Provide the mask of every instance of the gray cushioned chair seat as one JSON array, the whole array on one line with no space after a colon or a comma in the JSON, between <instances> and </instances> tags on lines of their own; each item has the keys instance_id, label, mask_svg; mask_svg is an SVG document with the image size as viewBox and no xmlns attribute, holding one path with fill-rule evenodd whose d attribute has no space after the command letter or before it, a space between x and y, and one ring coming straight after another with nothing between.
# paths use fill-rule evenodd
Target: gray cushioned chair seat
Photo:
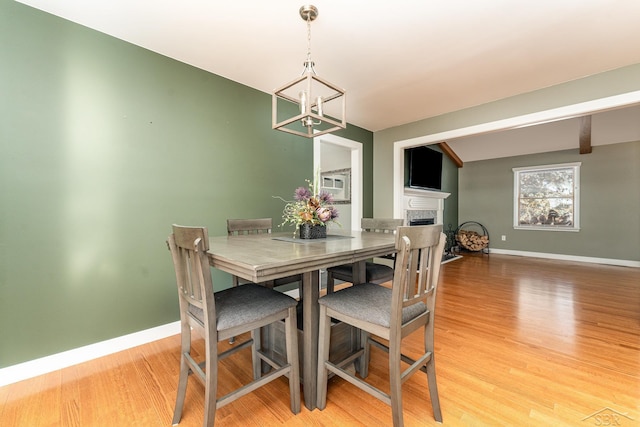
<instances>
[{"instance_id":1,"label":"gray cushioned chair seat","mask_svg":"<svg viewBox=\"0 0 640 427\"><path fill-rule=\"evenodd\" d=\"M217 320L217 330L222 330L231 328L242 324L246 324L269 316L273 314L297 305L297 300L285 294L254 284L246 284L220 291L215 293L216 312ZM202 321L203 319L203 314L202 310L192 305L189 310L193 315Z\"/></svg>"},{"instance_id":2,"label":"gray cushioned chair seat","mask_svg":"<svg viewBox=\"0 0 640 427\"><path fill-rule=\"evenodd\" d=\"M376 282L381 280L386 279L385 281L392 280L394 272L394 270L392 267L385 265L371 262L367 262L366 267L366 282Z\"/></svg>"},{"instance_id":3,"label":"gray cushioned chair seat","mask_svg":"<svg viewBox=\"0 0 640 427\"><path fill-rule=\"evenodd\" d=\"M324 305L336 311L347 314L357 319L377 324L386 327L390 327L391 305L392 291L388 288L378 285L370 283L366 283L357 286L353 286L336 292L323 297L319 299L319 303ZM427 308L424 303L420 302L403 309L403 324L426 312Z\"/></svg>"},{"instance_id":4,"label":"gray cushioned chair seat","mask_svg":"<svg viewBox=\"0 0 640 427\"><path fill-rule=\"evenodd\" d=\"M335 274L346 275L351 275L352 273L352 264L342 264L344 265L339 265L334 267L330 267L331 271Z\"/></svg>"},{"instance_id":5,"label":"gray cushioned chair seat","mask_svg":"<svg viewBox=\"0 0 640 427\"><path fill-rule=\"evenodd\" d=\"M386 281L393 279L394 268L383 264L379 264L372 262L366 262L366 282L376 282L383 279ZM352 264L346 264L333 267L331 267L331 270L336 277L352 277Z\"/></svg>"}]
</instances>

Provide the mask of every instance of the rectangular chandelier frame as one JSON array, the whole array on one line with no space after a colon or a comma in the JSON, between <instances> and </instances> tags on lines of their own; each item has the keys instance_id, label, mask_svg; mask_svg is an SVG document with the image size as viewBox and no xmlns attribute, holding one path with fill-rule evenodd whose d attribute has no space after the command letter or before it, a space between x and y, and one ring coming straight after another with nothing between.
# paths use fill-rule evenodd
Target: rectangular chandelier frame
<instances>
[{"instance_id":1,"label":"rectangular chandelier frame","mask_svg":"<svg viewBox=\"0 0 640 427\"><path fill-rule=\"evenodd\" d=\"M279 88L274 91L272 97L272 128L296 135L311 138L329 133L337 130L346 128L346 92L342 89L323 79L311 72L307 72L302 76ZM295 105L300 109L300 99L285 93L290 88L303 83L308 94L314 94L312 90L315 82L335 92L321 99L326 104L337 99L341 102L340 113L340 117L334 118L327 115L320 115L312 110L318 106L315 101L307 103L305 110L294 116L278 122L278 99L290 102ZM300 131L287 126L306 119L327 123L332 127L322 130L318 130L311 126L305 126L306 131ZM312 100L316 98L310 97Z\"/></svg>"}]
</instances>

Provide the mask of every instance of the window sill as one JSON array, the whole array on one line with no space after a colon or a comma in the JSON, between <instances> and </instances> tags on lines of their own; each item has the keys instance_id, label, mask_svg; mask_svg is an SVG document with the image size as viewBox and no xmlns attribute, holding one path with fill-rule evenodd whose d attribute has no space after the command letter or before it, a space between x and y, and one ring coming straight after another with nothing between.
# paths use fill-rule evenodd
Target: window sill
<instances>
[{"instance_id":1,"label":"window sill","mask_svg":"<svg viewBox=\"0 0 640 427\"><path fill-rule=\"evenodd\" d=\"M521 230L544 231L549 231L570 232L579 232L581 228L577 227L565 227L543 226L514 226L513 228L517 230Z\"/></svg>"}]
</instances>

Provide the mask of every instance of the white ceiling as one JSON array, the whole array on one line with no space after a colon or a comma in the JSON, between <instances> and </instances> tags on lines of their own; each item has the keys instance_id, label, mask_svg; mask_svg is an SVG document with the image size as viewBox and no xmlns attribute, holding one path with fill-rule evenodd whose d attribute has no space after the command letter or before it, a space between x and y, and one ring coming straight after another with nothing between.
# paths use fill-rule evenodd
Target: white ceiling
<instances>
[{"instance_id":1,"label":"white ceiling","mask_svg":"<svg viewBox=\"0 0 640 427\"><path fill-rule=\"evenodd\" d=\"M413 0L376 1L366 0L313 0L320 14L311 26L311 48L318 75L347 90L347 121L372 132L549 86L605 71L640 62L640 0L540 0L529 2L506 0L455 0L439 1ZM300 75L307 50L307 24L298 16L302 0L245 0L241 1L203 0L161 1L155 0L20 0L24 3L267 93Z\"/></svg>"}]
</instances>

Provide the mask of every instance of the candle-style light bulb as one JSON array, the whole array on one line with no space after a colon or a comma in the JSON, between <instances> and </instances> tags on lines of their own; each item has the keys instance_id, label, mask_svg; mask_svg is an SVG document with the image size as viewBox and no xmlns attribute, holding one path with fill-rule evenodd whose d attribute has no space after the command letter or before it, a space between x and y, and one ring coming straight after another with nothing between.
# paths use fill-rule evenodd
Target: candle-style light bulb
<instances>
[{"instance_id":1,"label":"candle-style light bulb","mask_svg":"<svg viewBox=\"0 0 640 427\"><path fill-rule=\"evenodd\" d=\"M304 114L305 113L307 112L307 95L306 91L302 91L299 93L300 101L300 112Z\"/></svg>"},{"instance_id":2,"label":"candle-style light bulb","mask_svg":"<svg viewBox=\"0 0 640 427\"><path fill-rule=\"evenodd\" d=\"M323 116L323 101L322 97L318 96L316 100L317 112L317 113L319 116Z\"/></svg>"}]
</instances>

